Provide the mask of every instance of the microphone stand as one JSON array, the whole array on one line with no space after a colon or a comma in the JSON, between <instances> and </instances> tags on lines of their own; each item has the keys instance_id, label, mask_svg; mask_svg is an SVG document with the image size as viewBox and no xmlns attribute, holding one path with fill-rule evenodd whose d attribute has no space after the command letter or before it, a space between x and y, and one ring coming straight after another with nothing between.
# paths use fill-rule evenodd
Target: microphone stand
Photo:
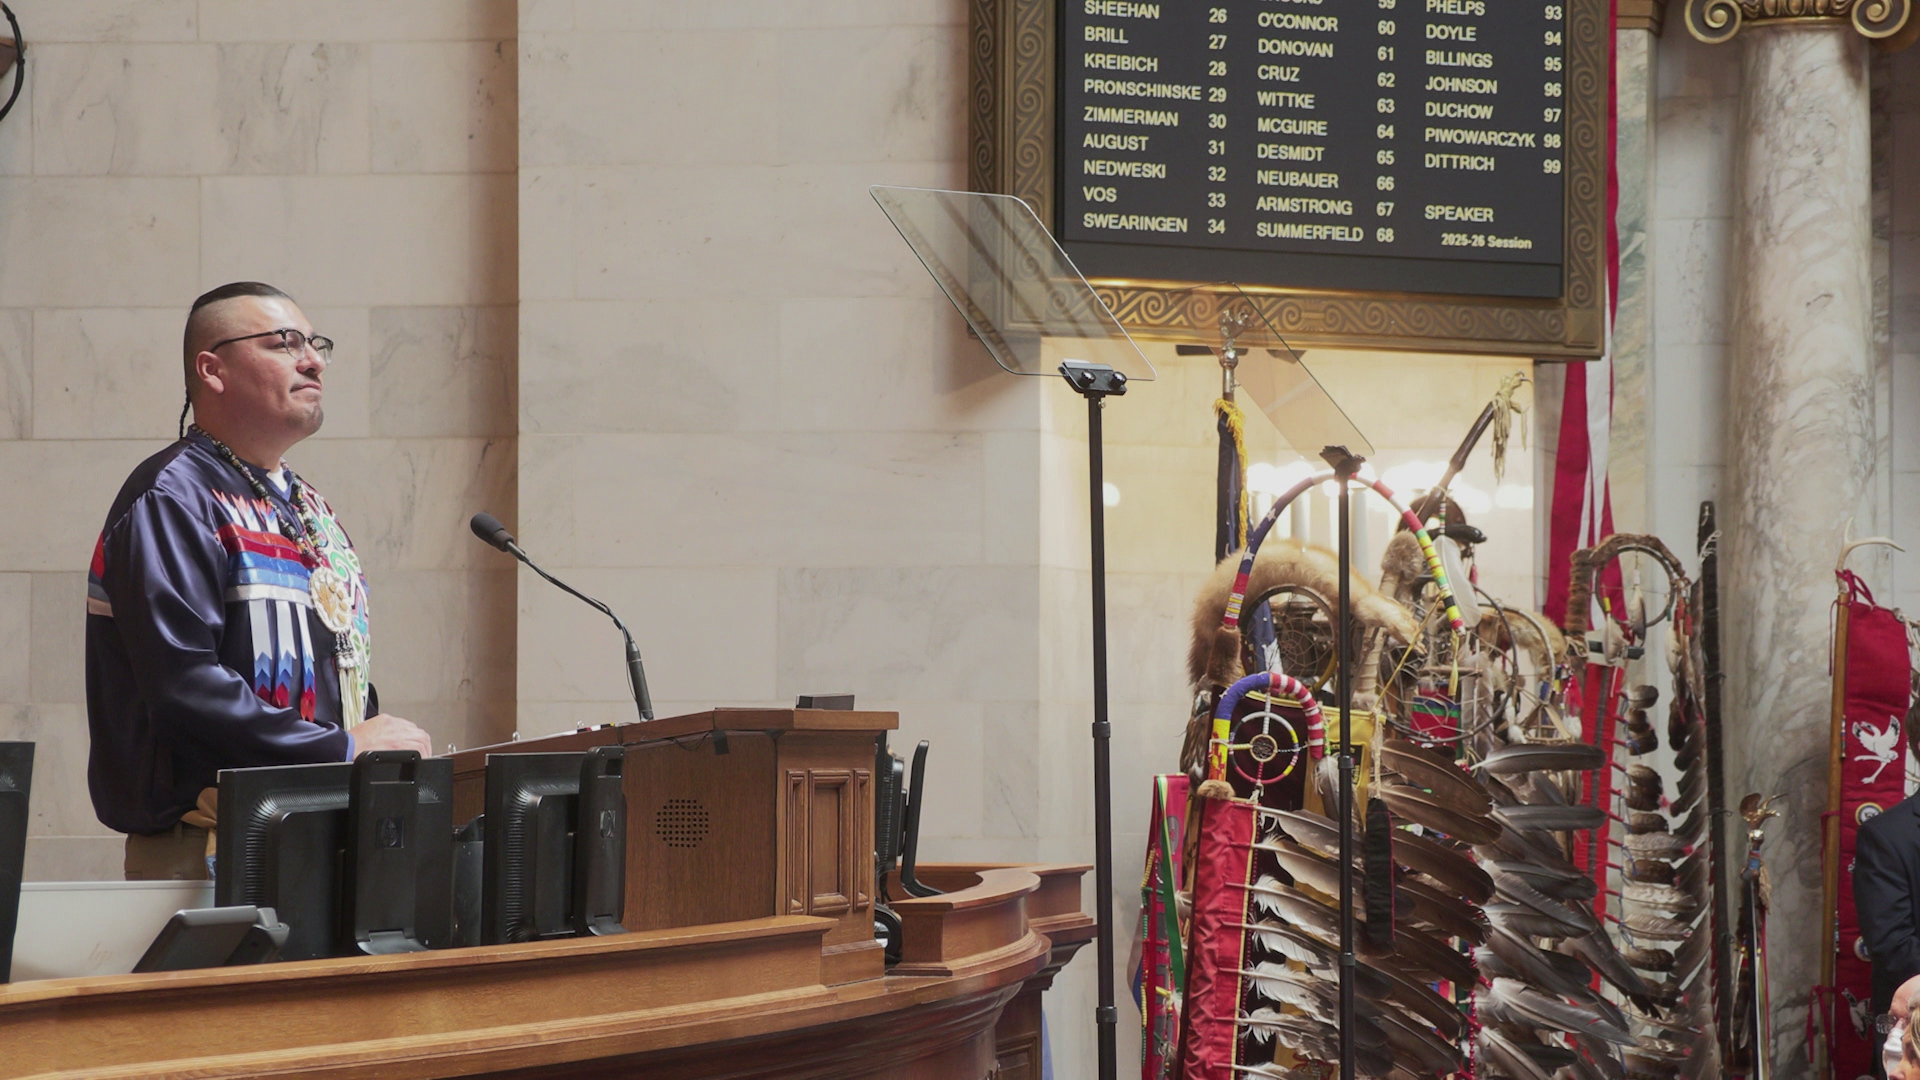
<instances>
[{"instance_id":1,"label":"microphone stand","mask_svg":"<svg viewBox=\"0 0 1920 1080\"><path fill-rule=\"evenodd\" d=\"M654 712L644 673L642 658L632 635L622 620L605 604L584 594L548 573L534 562L514 540L503 534L499 542L502 549L526 565L546 581L608 616L623 635L626 649L626 661L631 688L641 721L654 720Z\"/></svg>"}]
</instances>

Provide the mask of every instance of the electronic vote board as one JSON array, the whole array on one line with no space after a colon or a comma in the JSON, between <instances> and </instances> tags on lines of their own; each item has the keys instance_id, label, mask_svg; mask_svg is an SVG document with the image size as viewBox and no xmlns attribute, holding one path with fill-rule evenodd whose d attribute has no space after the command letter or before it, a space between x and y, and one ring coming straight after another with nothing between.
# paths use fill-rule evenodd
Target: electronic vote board
<instances>
[{"instance_id":1,"label":"electronic vote board","mask_svg":"<svg viewBox=\"0 0 1920 1080\"><path fill-rule=\"evenodd\" d=\"M1056 233L1087 277L1237 281L1243 284L1530 298L1559 297L1563 289L1566 8L1543 0L1061 0L1057 28Z\"/></svg>"}]
</instances>

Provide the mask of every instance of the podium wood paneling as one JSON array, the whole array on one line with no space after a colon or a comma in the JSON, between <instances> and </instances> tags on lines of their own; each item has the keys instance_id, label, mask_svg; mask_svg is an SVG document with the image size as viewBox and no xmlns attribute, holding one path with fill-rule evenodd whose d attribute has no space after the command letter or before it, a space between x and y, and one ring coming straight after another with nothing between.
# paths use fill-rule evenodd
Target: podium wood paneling
<instances>
[{"instance_id":1,"label":"podium wood paneling","mask_svg":"<svg viewBox=\"0 0 1920 1080\"><path fill-rule=\"evenodd\" d=\"M1015 996L1004 1006L996 1026L997 1080L1041 1080L1043 1056L1042 994L1051 986L1055 975L1081 947L1094 939L1098 926L1081 908L1081 877L1093 867L1084 864L1027 866L1020 868L1037 875L1039 887L1024 899L1028 926L1046 935L1052 946L1047 963L1025 981ZM918 868L917 879L949 893L970 888L989 871L1001 868L996 864L928 864Z\"/></svg>"},{"instance_id":2,"label":"podium wood paneling","mask_svg":"<svg viewBox=\"0 0 1920 1080\"><path fill-rule=\"evenodd\" d=\"M455 817L463 822L484 806L484 760L487 754L576 751L617 743L627 747L623 786L628 801L627 900L622 923L630 930L652 930L771 916L818 916L836 920L825 941L828 984L878 976L885 960L872 934L873 874L874 738L897 727L897 714L880 711L724 708L644 723L607 727L464 751L455 755Z\"/></svg>"},{"instance_id":3,"label":"podium wood paneling","mask_svg":"<svg viewBox=\"0 0 1920 1080\"><path fill-rule=\"evenodd\" d=\"M260 1076L402 1080L450 1077L689 1080L839 1080L1039 1080L1041 990L1094 930L1079 901L1084 866L922 865L920 875L943 895L899 900L906 960L889 975L872 931L873 738L896 725L894 713L722 708L710 712L478 749L455 755L455 806L461 820L481 811L487 753L581 750L617 741L628 748L623 787L629 801L627 935L210 970L0 985L0 1078L211 1080Z\"/></svg>"},{"instance_id":4,"label":"podium wood paneling","mask_svg":"<svg viewBox=\"0 0 1920 1080\"><path fill-rule=\"evenodd\" d=\"M778 856L776 792L772 780L778 760L774 740L762 732L731 733L728 754L716 756L708 745L684 746L666 741L628 745L625 779L629 818L626 924L630 930L649 930L783 914L808 914L777 911L774 902Z\"/></svg>"},{"instance_id":5,"label":"podium wood paneling","mask_svg":"<svg viewBox=\"0 0 1920 1080\"><path fill-rule=\"evenodd\" d=\"M706 926L383 957L329 959L243 968L45 981L0 987L0 1080L32 1076L145 1080L218 1080L259 1076L404 1080L446 1077L708 1080L867 1078L878 1080L1027 1080L1039 1058L1036 980L1045 980L1093 924L1076 906L1082 867L928 866L927 879L955 889L945 897L905 900L908 949L936 958L949 975L871 977L832 987L824 980L834 919L779 916Z\"/></svg>"}]
</instances>

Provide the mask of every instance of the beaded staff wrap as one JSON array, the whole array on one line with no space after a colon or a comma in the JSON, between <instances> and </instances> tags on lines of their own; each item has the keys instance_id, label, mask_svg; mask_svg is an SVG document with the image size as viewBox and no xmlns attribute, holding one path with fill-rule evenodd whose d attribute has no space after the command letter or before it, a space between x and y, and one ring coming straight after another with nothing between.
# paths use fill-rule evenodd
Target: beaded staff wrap
<instances>
[{"instance_id":1,"label":"beaded staff wrap","mask_svg":"<svg viewBox=\"0 0 1920 1080\"><path fill-rule=\"evenodd\" d=\"M1263 689L1269 696L1276 697L1283 694L1299 702L1308 725L1306 745L1311 759L1324 757L1325 731L1321 709L1310 688L1297 679L1275 670L1251 674L1240 679L1222 695L1214 711L1212 725L1213 736L1209 752L1208 779L1225 781L1228 762L1232 713L1247 693Z\"/></svg>"},{"instance_id":2,"label":"beaded staff wrap","mask_svg":"<svg viewBox=\"0 0 1920 1080\"><path fill-rule=\"evenodd\" d=\"M1336 474L1330 469L1301 481L1279 497L1250 535L1225 608L1223 626L1230 630L1236 630L1258 550L1282 512L1298 497L1317 484L1336 479ZM1381 480L1356 476L1356 480L1373 490L1389 503L1414 535L1438 590L1451 628L1456 634L1465 633L1464 623L1438 552L1423 524Z\"/></svg>"}]
</instances>

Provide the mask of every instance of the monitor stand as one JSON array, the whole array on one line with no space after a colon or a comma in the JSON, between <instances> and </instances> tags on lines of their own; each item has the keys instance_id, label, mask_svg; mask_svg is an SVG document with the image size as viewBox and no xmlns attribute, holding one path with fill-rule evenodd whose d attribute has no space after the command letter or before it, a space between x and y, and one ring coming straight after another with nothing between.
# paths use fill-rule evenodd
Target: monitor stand
<instances>
[{"instance_id":1,"label":"monitor stand","mask_svg":"<svg viewBox=\"0 0 1920 1080\"><path fill-rule=\"evenodd\" d=\"M367 955L388 955L428 951L427 947L409 936L404 931L393 930L389 931L375 931L359 942L359 951Z\"/></svg>"}]
</instances>

